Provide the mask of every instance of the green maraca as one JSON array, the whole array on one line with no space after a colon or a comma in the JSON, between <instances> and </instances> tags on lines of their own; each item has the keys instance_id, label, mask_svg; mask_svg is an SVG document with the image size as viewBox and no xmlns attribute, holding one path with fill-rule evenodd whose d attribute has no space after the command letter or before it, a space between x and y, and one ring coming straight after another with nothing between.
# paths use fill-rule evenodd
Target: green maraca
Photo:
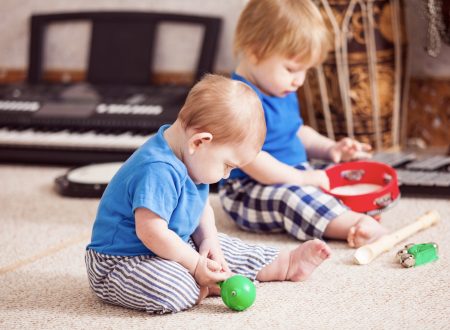
<instances>
[{"instance_id":1,"label":"green maraca","mask_svg":"<svg viewBox=\"0 0 450 330\"><path fill-rule=\"evenodd\" d=\"M252 281L245 277L241 275L235 275L222 282L218 283L221 289L221 295L222 299L226 306L233 310L239 311L243 311L249 307L254 303L256 296L256 290L255 286Z\"/></svg>"}]
</instances>

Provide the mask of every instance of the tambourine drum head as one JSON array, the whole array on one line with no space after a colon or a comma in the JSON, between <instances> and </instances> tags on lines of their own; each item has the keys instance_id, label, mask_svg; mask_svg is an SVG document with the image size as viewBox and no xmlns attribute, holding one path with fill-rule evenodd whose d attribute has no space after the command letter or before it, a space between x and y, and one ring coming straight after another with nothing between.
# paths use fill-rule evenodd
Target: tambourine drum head
<instances>
[{"instance_id":1,"label":"tambourine drum head","mask_svg":"<svg viewBox=\"0 0 450 330\"><path fill-rule=\"evenodd\" d=\"M101 197L108 184L122 165L122 162L112 162L114 163L93 164L75 168L69 171L66 174L55 179L55 188L58 193L64 196L73 197L80 197L97 198Z\"/></svg>"},{"instance_id":2,"label":"tambourine drum head","mask_svg":"<svg viewBox=\"0 0 450 330\"><path fill-rule=\"evenodd\" d=\"M361 184L356 184L336 187L330 190L330 192L336 195L353 196L355 196L369 193L374 192L382 188L383 186L375 184L371 184L359 183Z\"/></svg>"},{"instance_id":3,"label":"tambourine drum head","mask_svg":"<svg viewBox=\"0 0 450 330\"><path fill-rule=\"evenodd\" d=\"M354 211L371 215L377 215L395 202L400 195L398 186L397 175L394 169L386 164L372 161L358 161L339 164L326 169L330 182L330 190L324 190L329 194L341 200L347 206Z\"/></svg>"}]
</instances>

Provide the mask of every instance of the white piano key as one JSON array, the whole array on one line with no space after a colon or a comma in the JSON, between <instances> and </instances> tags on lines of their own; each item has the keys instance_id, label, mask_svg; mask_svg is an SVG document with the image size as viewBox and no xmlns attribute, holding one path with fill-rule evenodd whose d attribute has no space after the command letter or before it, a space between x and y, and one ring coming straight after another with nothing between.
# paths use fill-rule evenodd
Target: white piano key
<instances>
[{"instance_id":1,"label":"white piano key","mask_svg":"<svg viewBox=\"0 0 450 330\"><path fill-rule=\"evenodd\" d=\"M39 102L27 101L11 101L7 100L5 101L0 101L0 111L16 111L33 112L37 111L40 107L40 106Z\"/></svg>"},{"instance_id":2,"label":"white piano key","mask_svg":"<svg viewBox=\"0 0 450 330\"><path fill-rule=\"evenodd\" d=\"M145 135L147 136L134 135L130 132L126 132L121 134L106 134L98 133L94 131L90 131L82 133L65 130L54 132L44 132L31 129L20 131L4 128L0 128L0 144L11 145L47 146L68 147L80 147L116 149L127 149L132 150L136 149L150 138L153 134Z\"/></svg>"},{"instance_id":3,"label":"white piano key","mask_svg":"<svg viewBox=\"0 0 450 330\"><path fill-rule=\"evenodd\" d=\"M100 114L121 114L144 115L150 115L157 116L163 112L163 107L160 105L154 105L122 104L110 104L100 103L96 108L96 112Z\"/></svg>"}]
</instances>

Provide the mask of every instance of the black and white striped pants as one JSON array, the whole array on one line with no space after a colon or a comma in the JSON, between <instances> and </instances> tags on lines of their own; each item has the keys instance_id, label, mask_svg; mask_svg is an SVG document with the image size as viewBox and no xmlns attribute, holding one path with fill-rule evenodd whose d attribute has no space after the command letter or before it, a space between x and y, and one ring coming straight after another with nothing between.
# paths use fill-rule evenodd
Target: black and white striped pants
<instances>
[{"instance_id":1,"label":"black and white striped pants","mask_svg":"<svg viewBox=\"0 0 450 330\"><path fill-rule=\"evenodd\" d=\"M188 309L195 305L200 293L200 289L194 278L181 264L155 256L146 255L138 256L114 256L102 254L88 248L85 258L89 282L96 295L106 302L130 308L158 314L177 312ZM265 266L273 261L277 256L279 252L276 248L247 244L236 238L230 237L224 234L219 234L220 244L226 260L232 272L246 276L251 280L255 280L258 272ZM194 243L190 244L195 248Z\"/></svg>"}]
</instances>

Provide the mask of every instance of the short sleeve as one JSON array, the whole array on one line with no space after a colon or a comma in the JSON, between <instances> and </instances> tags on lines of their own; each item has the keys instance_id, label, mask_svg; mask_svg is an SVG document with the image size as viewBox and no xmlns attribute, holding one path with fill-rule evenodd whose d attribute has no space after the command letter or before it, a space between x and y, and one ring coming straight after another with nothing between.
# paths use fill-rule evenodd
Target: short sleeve
<instances>
[{"instance_id":1,"label":"short sleeve","mask_svg":"<svg viewBox=\"0 0 450 330\"><path fill-rule=\"evenodd\" d=\"M158 215L163 219L169 222L173 212L177 206L180 194L180 189L181 185L180 174L169 164L162 162L150 163L146 168L135 175L133 180L130 184L128 188L129 195L131 199L133 212L138 208L146 208Z\"/></svg>"}]
</instances>

